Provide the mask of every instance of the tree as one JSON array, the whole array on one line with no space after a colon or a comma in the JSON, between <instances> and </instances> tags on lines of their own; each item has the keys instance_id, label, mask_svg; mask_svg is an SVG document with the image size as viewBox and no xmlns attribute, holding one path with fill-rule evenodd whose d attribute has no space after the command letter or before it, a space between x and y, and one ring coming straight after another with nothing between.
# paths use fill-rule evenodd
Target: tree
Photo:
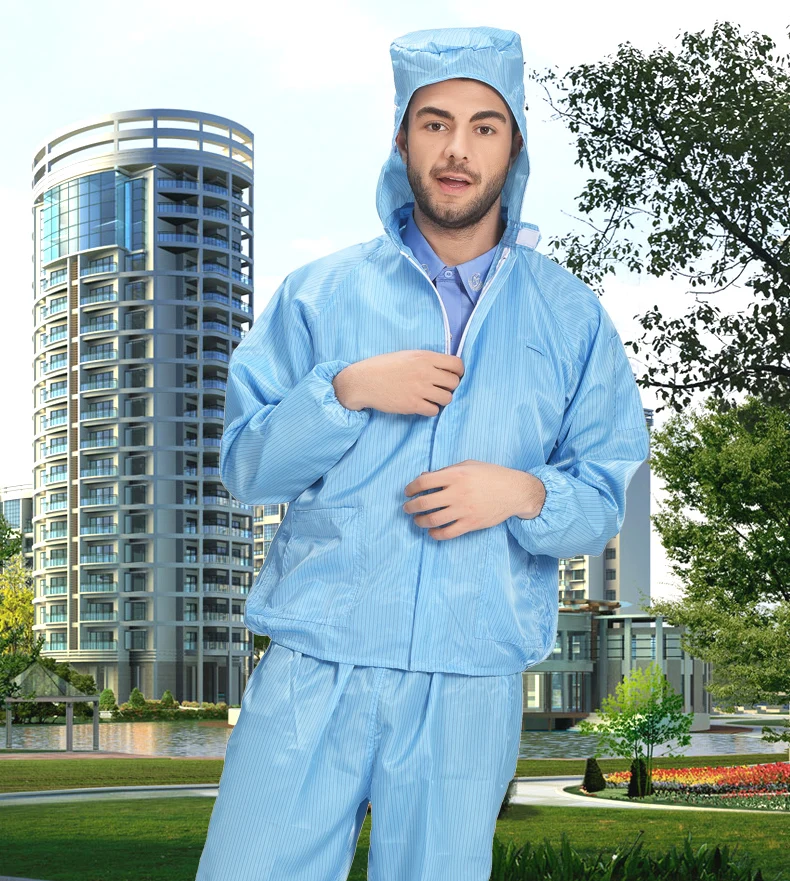
<instances>
[{"instance_id":1,"label":"tree","mask_svg":"<svg viewBox=\"0 0 790 881\"><path fill-rule=\"evenodd\" d=\"M28 568L25 563L23 554L20 552L6 560L4 568L0 573L0 634L7 637L4 651L11 653L21 652L30 654L35 643L35 635L33 629L35 610L33 604L34 593Z\"/></svg>"},{"instance_id":2,"label":"tree","mask_svg":"<svg viewBox=\"0 0 790 881\"><path fill-rule=\"evenodd\" d=\"M790 412L749 396L741 406L723 411L712 398L700 410L672 416L663 428L652 433L651 466L664 482L668 498L652 519L674 572L684 586L681 600L653 600L648 612L663 615L670 624L685 626L681 645L695 657L712 664L713 678L707 689L725 707L762 701L783 701L790 695L790 432ZM781 738L790 740L790 728Z\"/></svg>"},{"instance_id":3,"label":"tree","mask_svg":"<svg viewBox=\"0 0 790 881\"><path fill-rule=\"evenodd\" d=\"M622 758L645 761L645 787L638 787L638 796L649 794L652 790L653 753L655 746L669 743L675 739L683 748L691 743L689 733L694 714L683 714L683 696L675 692L658 664L652 662L645 667L635 667L616 687L615 693L603 699L599 713L602 721L594 723L582 719L578 726L581 734L599 734L595 759L609 751ZM669 751L668 756L677 755ZM637 760L636 767L642 764Z\"/></svg>"},{"instance_id":4,"label":"tree","mask_svg":"<svg viewBox=\"0 0 790 881\"><path fill-rule=\"evenodd\" d=\"M39 637L30 653L14 652L11 648L11 641L16 637L14 633L4 634L0 631L0 708L5 709L5 697L22 697L20 687L12 681L17 675L25 670L32 663L37 660L44 660L39 656L45 641L43 636ZM17 707L20 705L11 705Z\"/></svg>"},{"instance_id":5,"label":"tree","mask_svg":"<svg viewBox=\"0 0 790 881\"><path fill-rule=\"evenodd\" d=\"M696 302L684 318L665 318L657 304L640 317L646 373L637 381L680 412L698 390L733 405L732 392L757 392L774 404L789 406L790 398L790 190L790 55L774 58L772 38L754 32L743 36L735 23L717 22L710 32L683 33L677 52L662 46L647 55L626 42L604 61L572 67L561 76L551 69L532 72L532 78L545 87L550 105L576 137L577 164L594 172L577 199L580 219L594 230L589 236L570 234L547 242L562 263L600 293L606 276L620 264L635 273L687 278ZM754 293L754 303L737 314L729 314L705 298L740 281ZM640 352L639 342L628 340L625 344Z\"/></svg>"}]
</instances>

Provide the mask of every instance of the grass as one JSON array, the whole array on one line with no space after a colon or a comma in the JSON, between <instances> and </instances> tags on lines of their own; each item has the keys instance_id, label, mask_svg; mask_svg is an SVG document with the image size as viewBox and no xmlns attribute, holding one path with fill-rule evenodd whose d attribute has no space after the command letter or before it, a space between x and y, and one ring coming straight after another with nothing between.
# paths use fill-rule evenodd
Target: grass
<instances>
[{"instance_id":1,"label":"grass","mask_svg":"<svg viewBox=\"0 0 790 881\"><path fill-rule=\"evenodd\" d=\"M10 875L61 881L194 881L214 801L208 798L155 798L142 800L121 800L50 805L43 812L41 806L27 805L0 808L0 850L3 854L3 871ZM512 839L518 846L529 840L537 845L546 837L556 846L566 831L574 848L588 854L632 843L638 832L643 831L644 848L653 852L665 851L672 843L680 845L687 831L692 831L692 844L710 841L753 854L767 881L790 881L785 857L790 844L790 825L783 816L739 814L735 824L732 815L714 811L684 812L585 808L581 816L578 808L511 806L506 818L498 820L496 834L505 843ZM369 814L363 825L349 881L365 881L371 818ZM35 830L35 847L31 847L31 830Z\"/></svg>"},{"instance_id":2,"label":"grass","mask_svg":"<svg viewBox=\"0 0 790 881\"><path fill-rule=\"evenodd\" d=\"M0 792L38 791L42 790L132 785L214 784L219 781L223 765L222 759L185 759L173 758L107 759L86 758L74 759L31 759L0 760ZM659 758L654 760L654 767L696 767L710 765L737 765L781 761L785 756L773 754L748 754L732 756L701 756L678 759ZM520 759L517 766L516 776L541 776L584 775L585 760L537 759ZM604 773L629 769L629 762L619 759L600 759L599 764ZM0 749L0 755L9 751Z\"/></svg>"}]
</instances>

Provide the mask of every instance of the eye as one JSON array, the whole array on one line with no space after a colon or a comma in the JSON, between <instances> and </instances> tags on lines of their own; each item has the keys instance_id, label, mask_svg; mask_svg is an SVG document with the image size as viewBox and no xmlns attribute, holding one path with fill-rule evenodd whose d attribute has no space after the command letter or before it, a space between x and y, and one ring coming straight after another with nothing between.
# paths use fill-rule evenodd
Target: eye
<instances>
[{"instance_id":1,"label":"eye","mask_svg":"<svg viewBox=\"0 0 790 881\"><path fill-rule=\"evenodd\" d=\"M482 133L487 136L490 132L492 134L496 132L492 127L487 125L484 125L477 128ZM484 132L481 130L487 130Z\"/></svg>"},{"instance_id":2,"label":"eye","mask_svg":"<svg viewBox=\"0 0 790 881\"><path fill-rule=\"evenodd\" d=\"M439 129L430 128L433 126L437 126L444 127L442 123L438 122L429 122L426 127L431 131L438 131Z\"/></svg>"}]
</instances>

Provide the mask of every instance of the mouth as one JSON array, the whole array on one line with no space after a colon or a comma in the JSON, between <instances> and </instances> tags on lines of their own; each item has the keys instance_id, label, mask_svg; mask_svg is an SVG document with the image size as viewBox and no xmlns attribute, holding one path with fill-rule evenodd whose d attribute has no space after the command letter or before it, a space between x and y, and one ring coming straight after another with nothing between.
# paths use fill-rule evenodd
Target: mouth
<instances>
[{"instance_id":1,"label":"mouth","mask_svg":"<svg viewBox=\"0 0 790 881\"><path fill-rule=\"evenodd\" d=\"M472 186L471 181L466 177L462 175L443 175L437 178L442 192L449 193L460 193L465 191Z\"/></svg>"}]
</instances>

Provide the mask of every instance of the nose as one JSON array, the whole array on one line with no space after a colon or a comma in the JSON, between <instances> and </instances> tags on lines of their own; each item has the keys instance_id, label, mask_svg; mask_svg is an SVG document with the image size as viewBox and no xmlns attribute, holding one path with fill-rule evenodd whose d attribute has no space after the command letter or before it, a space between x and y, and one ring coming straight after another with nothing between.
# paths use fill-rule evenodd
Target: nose
<instances>
[{"instance_id":1,"label":"nose","mask_svg":"<svg viewBox=\"0 0 790 881\"><path fill-rule=\"evenodd\" d=\"M469 135L460 128L462 127L457 127L453 132L445 147L444 154L446 159L462 160L467 160L469 156Z\"/></svg>"}]
</instances>

